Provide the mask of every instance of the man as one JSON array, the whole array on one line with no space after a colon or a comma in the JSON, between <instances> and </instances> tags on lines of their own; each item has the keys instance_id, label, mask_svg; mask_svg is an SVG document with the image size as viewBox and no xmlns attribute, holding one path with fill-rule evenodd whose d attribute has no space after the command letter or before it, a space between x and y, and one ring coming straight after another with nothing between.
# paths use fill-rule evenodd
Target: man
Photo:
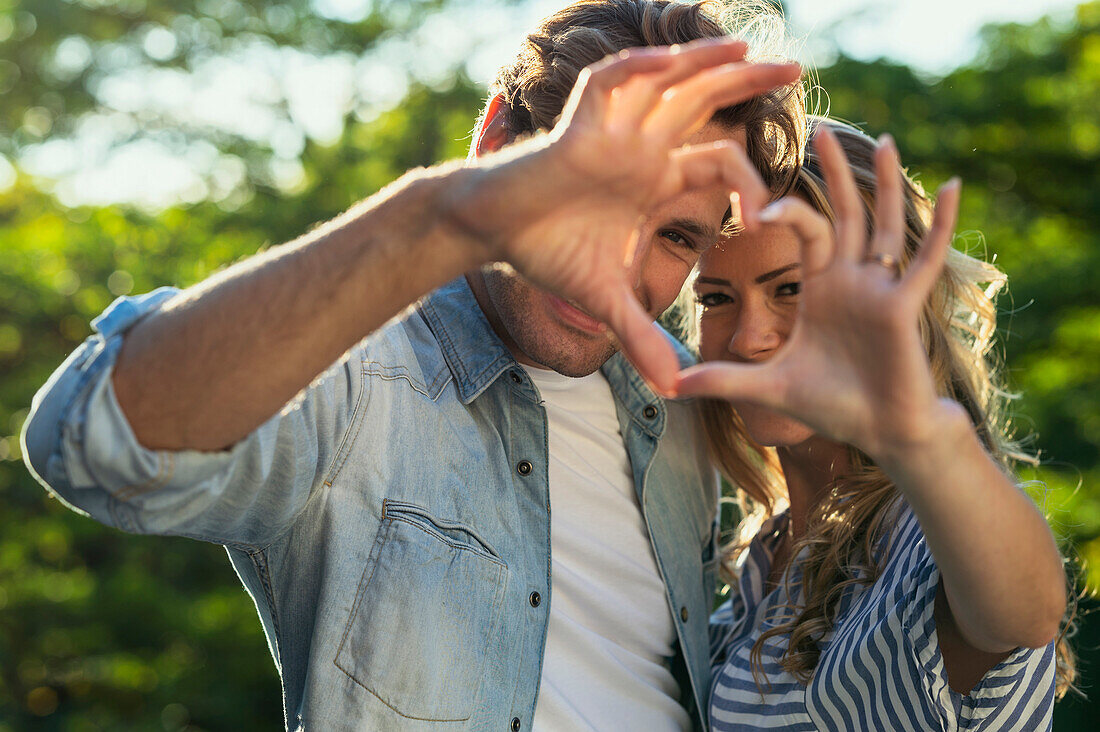
<instances>
[{"instance_id":1,"label":"man","mask_svg":"<svg viewBox=\"0 0 1100 732\"><path fill-rule=\"evenodd\" d=\"M223 544L256 605L282 678L287 727L325 729L679 729L704 726L708 669L706 627L713 585L715 485L689 406L662 402L616 350L620 342L656 389L670 393L681 362L653 319L671 303L698 254L717 238L734 190L747 226L769 195L752 162L772 179L789 171L801 124L796 65L742 63L746 46L729 39L624 53L583 68L629 46L665 46L723 34L699 7L642 0L586 0L547 18L496 82L467 164L415 171L307 236L240 264L182 293L166 290L118 301L94 323L98 333L73 354L37 396L24 435L28 464L61 499L106 523L133 532L183 535Z\"/></svg>"}]
</instances>

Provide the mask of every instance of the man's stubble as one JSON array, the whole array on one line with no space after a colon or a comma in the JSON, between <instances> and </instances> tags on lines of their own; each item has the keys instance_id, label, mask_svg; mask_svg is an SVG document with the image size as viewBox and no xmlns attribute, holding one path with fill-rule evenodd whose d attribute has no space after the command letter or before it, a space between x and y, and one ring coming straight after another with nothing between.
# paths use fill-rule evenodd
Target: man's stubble
<instances>
[{"instance_id":1,"label":"man's stubble","mask_svg":"<svg viewBox=\"0 0 1100 732\"><path fill-rule=\"evenodd\" d=\"M500 265L484 269L480 272L492 311L486 314L494 328L519 362L529 361L536 365L551 369L566 376L577 378L592 374L620 349L609 329L599 333L586 332L565 324L547 312L543 293L510 267Z\"/></svg>"}]
</instances>

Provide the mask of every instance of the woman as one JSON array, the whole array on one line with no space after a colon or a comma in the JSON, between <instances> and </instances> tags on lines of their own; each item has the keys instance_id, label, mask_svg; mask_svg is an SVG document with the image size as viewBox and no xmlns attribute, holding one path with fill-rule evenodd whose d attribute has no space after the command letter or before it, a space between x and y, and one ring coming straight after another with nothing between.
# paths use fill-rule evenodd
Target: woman
<instances>
[{"instance_id":1,"label":"woman","mask_svg":"<svg viewBox=\"0 0 1100 732\"><path fill-rule=\"evenodd\" d=\"M706 405L708 438L719 465L754 509L726 560L737 565L736 592L715 616L715 666L710 718L716 730L761 728L863 730L1041 729L1050 727L1053 698L1072 684L1074 666L1059 629L1068 604L1062 559L1044 518L1012 479L1007 466L1017 454L1004 432L1000 400L985 359L994 327L991 297L1004 278L991 266L949 248L960 193L957 180L942 188L935 212L921 189L902 172L892 140L877 144L853 128L822 120L794 195L766 208L760 227L727 239L704 255L694 284L698 349L706 362L683 375L679 392L727 399Z\"/></svg>"}]
</instances>

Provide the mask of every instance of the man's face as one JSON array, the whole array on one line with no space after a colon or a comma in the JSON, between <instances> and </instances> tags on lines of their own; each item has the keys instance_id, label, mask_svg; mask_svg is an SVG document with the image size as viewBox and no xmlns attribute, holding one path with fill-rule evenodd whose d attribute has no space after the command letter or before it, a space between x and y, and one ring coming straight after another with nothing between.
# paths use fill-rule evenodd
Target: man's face
<instances>
[{"instance_id":1,"label":"man's face","mask_svg":"<svg viewBox=\"0 0 1100 732\"><path fill-rule=\"evenodd\" d=\"M556 297L536 287L509 267L495 267L483 271L484 295L490 301L481 303L495 329L520 363L549 368L568 376L579 377L593 373L620 348L612 334L593 319ZM729 191L716 188L691 192L667 201L648 215L640 230L637 252L629 272L637 298L650 315L656 318L671 305L699 256L717 240L729 203ZM744 129L733 130L711 123L700 130L687 143L694 144L733 139L744 145Z\"/></svg>"}]
</instances>

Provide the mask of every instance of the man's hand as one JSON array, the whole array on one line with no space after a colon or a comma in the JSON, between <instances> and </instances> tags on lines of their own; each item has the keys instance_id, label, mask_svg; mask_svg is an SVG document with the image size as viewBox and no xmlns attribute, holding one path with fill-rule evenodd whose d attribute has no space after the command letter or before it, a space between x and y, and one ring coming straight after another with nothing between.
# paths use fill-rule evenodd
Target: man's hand
<instances>
[{"instance_id":1,"label":"man's hand","mask_svg":"<svg viewBox=\"0 0 1100 732\"><path fill-rule=\"evenodd\" d=\"M140 443L148 448L214 450L231 446L265 421L344 352L435 287L488 261L508 261L535 283L575 301L611 327L644 374L667 394L674 385L678 363L627 285L626 268L638 220L656 203L689 189L720 184L741 193L741 208L750 221L768 196L742 152L731 144L678 149L685 135L708 120L715 110L797 77L797 67L743 64L744 44L711 42L674 49L632 51L584 71L555 131L482 159L472 168L452 164L413 172L295 241L254 256L189 289L128 331L112 377L118 401Z\"/></svg>"},{"instance_id":2,"label":"man's hand","mask_svg":"<svg viewBox=\"0 0 1100 732\"><path fill-rule=\"evenodd\" d=\"M450 199L449 214L458 229L486 244L488 260L506 261L535 284L574 301L610 328L641 372L661 393L672 394L679 365L669 344L637 300L626 276L642 218L658 204L691 190L720 186L738 195L741 215L749 227L770 195L743 149L732 141L683 147L684 140L708 122L716 111L798 79L801 69L795 64L756 64L744 62L745 43L726 39L697 42L678 47L629 50L586 68L580 75L559 122L550 133L483 159Z\"/></svg>"}]
</instances>

